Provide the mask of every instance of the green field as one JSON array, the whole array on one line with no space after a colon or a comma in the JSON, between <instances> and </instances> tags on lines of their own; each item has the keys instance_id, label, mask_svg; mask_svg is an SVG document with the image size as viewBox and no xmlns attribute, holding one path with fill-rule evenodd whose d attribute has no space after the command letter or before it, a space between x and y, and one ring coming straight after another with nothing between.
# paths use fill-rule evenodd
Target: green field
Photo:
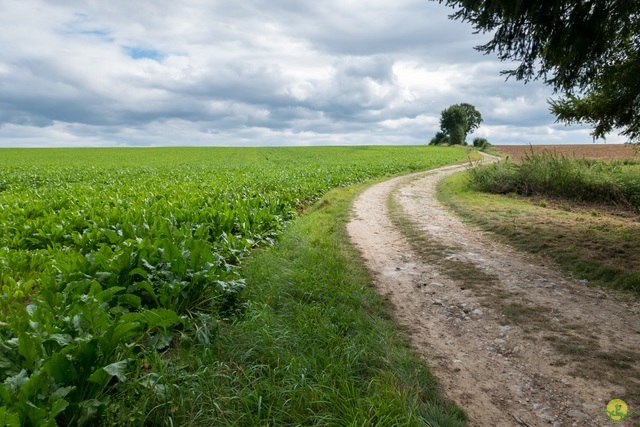
<instances>
[{"instance_id":1,"label":"green field","mask_svg":"<svg viewBox=\"0 0 640 427\"><path fill-rule=\"evenodd\" d=\"M246 370L274 369L251 360L249 349L230 360L232 335L225 335L226 330L242 330L243 324L267 342L265 320L255 320L256 306L262 312L279 309L285 297L277 287L264 294L245 277L244 260L258 248L272 246L293 221L331 189L391 175L438 166L466 158L465 150L433 147L328 147L312 148L0 149L0 419L6 425L81 425L107 419L109 424L281 425L346 423L349 418L370 425L360 383L374 380L372 366L353 366L367 373L342 382L331 379L314 389L319 380L308 377L309 393L299 404L300 414L274 414L275 404L258 395L226 408L225 402L234 402L235 386L250 376L259 383L264 376ZM409 417L395 425L419 425L427 414L433 418L439 407L414 414L405 390L396 390L395 399L405 403L392 409ZM218 396L210 402L194 404L194 396L182 401L186 388L197 395ZM301 250L311 248L338 230L332 225L316 242L299 242ZM192 382L177 391L170 384L183 382L195 375L212 381ZM377 318L385 314L378 307L357 315ZM297 360L302 373L319 360ZM274 260L273 271L289 268L282 257ZM374 365L389 357L382 354L369 361ZM230 383L226 391L212 391L221 383ZM351 267L335 266L338 277ZM302 275L306 265L298 265L291 270ZM430 397L422 405L434 405L438 398ZM201 361L197 368L185 366L197 359ZM269 274L262 273L260 281L270 282ZM302 291L295 301L310 297ZM348 288L348 276L338 281ZM349 331L337 331L347 341ZM344 203L340 215L345 215L349 205ZM322 262L332 261L326 252ZM323 402L329 394L335 401ZM318 350L327 344L317 341ZM342 249L332 257L340 259ZM341 377L339 366L334 377ZM382 367L387 376L394 374Z\"/></svg>"}]
</instances>

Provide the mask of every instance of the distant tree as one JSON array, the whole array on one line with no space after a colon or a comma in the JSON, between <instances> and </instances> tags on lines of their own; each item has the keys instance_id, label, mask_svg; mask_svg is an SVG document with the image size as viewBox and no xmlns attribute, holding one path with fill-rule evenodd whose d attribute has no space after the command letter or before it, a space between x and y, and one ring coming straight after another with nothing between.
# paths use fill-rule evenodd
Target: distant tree
<instances>
[{"instance_id":1,"label":"distant tree","mask_svg":"<svg viewBox=\"0 0 640 427\"><path fill-rule=\"evenodd\" d=\"M448 143L452 145L466 145L466 136L478 127L482 121L482 116L473 105L465 103L453 105L442 111L440 120L441 134L448 138Z\"/></svg>"},{"instance_id":2,"label":"distant tree","mask_svg":"<svg viewBox=\"0 0 640 427\"><path fill-rule=\"evenodd\" d=\"M621 133L632 142L640 143L640 55L640 0L547 0L525 1L503 0L436 0L457 10L449 17L471 23L477 32L490 32L493 38L487 43L476 48L483 53L496 53L499 59L519 63L515 69L503 71L503 74L525 81L541 79L564 95L559 100L551 101L551 110L562 123L587 123L593 126L593 138L603 138L615 128L621 129Z\"/></svg>"}]
</instances>

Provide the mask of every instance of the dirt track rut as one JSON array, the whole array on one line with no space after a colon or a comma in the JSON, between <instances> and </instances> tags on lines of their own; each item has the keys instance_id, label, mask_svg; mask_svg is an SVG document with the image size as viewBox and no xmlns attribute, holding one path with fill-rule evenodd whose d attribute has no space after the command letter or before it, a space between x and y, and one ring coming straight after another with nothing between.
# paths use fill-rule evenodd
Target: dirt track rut
<instances>
[{"instance_id":1,"label":"dirt track rut","mask_svg":"<svg viewBox=\"0 0 640 427\"><path fill-rule=\"evenodd\" d=\"M392 179L373 186L361 194L354 203L352 217L347 227L351 240L361 252L374 278L378 291L393 304L396 321L408 331L413 345L437 376L446 396L457 403L468 413L470 426L609 426L611 422L603 411L610 400L622 395L624 388L619 381L608 381L605 369L593 373L593 379L584 374L594 359L572 356L571 344L579 351L592 350L598 354L635 354L640 346L640 307L602 289L591 288L544 265L539 261L492 240L484 233L463 223L435 199L435 184L444 177L465 167L454 166ZM387 204L389 197L393 198L425 239L447 249L440 259L473 266L481 275L494 278L477 286L467 286L474 278L454 279L448 270L455 264L436 261L417 252L390 219ZM628 402L630 409L640 409L639 402ZM623 425L635 425L632 418Z\"/></svg>"}]
</instances>

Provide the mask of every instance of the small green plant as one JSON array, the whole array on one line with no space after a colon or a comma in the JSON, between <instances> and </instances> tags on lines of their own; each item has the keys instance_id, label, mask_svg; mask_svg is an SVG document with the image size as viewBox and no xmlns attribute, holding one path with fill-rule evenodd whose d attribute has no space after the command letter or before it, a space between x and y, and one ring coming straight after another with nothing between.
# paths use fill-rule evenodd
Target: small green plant
<instances>
[{"instance_id":1,"label":"small green plant","mask_svg":"<svg viewBox=\"0 0 640 427\"><path fill-rule=\"evenodd\" d=\"M538 203L539 206L542 207L547 207L548 205L548 203L546 199L541 199Z\"/></svg>"}]
</instances>

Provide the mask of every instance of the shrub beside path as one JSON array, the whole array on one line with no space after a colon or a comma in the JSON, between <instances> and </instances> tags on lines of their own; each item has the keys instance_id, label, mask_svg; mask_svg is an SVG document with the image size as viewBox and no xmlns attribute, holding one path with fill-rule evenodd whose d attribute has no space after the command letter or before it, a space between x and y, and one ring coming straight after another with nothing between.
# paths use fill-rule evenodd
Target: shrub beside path
<instances>
[{"instance_id":1,"label":"shrub beside path","mask_svg":"<svg viewBox=\"0 0 640 427\"><path fill-rule=\"evenodd\" d=\"M612 424L605 411L607 403L614 398L624 398L630 410L640 411L640 369L636 356L640 345L640 305L623 294L599 288L591 288L543 264L543 260L517 252L492 240L484 232L463 223L436 200L435 191L436 183L448 174L463 170L465 166L453 166L392 179L370 187L356 199L347 229L352 241L361 252L373 276L378 292L390 302L396 320L407 332L414 346L438 378L446 396L466 410L472 426L529 426L552 425L598 426ZM640 415L636 414L624 424L633 425Z\"/></svg>"}]
</instances>

